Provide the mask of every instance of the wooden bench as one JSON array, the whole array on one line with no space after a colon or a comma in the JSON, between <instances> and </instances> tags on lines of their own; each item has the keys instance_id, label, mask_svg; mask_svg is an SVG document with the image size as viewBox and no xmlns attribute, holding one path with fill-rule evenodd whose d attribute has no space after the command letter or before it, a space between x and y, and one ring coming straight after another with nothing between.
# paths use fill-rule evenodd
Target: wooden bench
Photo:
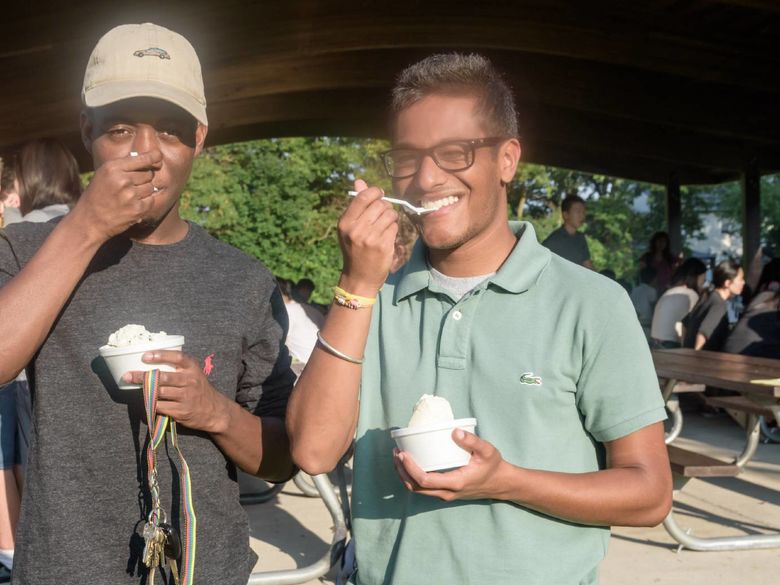
<instances>
[{"instance_id":1,"label":"wooden bench","mask_svg":"<svg viewBox=\"0 0 780 585\"><path fill-rule=\"evenodd\" d=\"M700 477L732 477L736 476L740 473L741 469L738 465L724 462L709 456L672 445L667 445L672 471L677 474L687 478Z\"/></svg>"},{"instance_id":2,"label":"wooden bench","mask_svg":"<svg viewBox=\"0 0 780 585\"><path fill-rule=\"evenodd\" d=\"M677 522L672 508L663 523L664 527L679 544L678 551L684 548L702 551L717 551L773 548L780 547L780 533L775 532L766 534L749 534L734 536L700 537L694 535L690 529L684 529ZM708 456L672 445L667 446L674 478L674 488L675 494L683 489L690 479L698 477L733 477L739 474L742 467L736 464L730 464Z\"/></svg>"},{"instance_id":3,"label":"wooden bench","mask_svg":"<svg viewBox=\"0 0 780 585\"><path fill-rule=\"evenodd\" d=\"M717 396L713 397L709 396L704 399L710 406L752 414L770 419L774 419L774 414L771 407L767 405L758 403L744 396Z\"/></svg>"},{"instance_id":4,"label":"wooden bench","mask_svg":"<svg viewBox=\"0 0 780 585\"><path fill-rule=\"evenodd\" d=\"M690 393L704 393L706 388L705 384L691 383L679 381L675 384L673 394Z\"/></svg>"}]
</instances>

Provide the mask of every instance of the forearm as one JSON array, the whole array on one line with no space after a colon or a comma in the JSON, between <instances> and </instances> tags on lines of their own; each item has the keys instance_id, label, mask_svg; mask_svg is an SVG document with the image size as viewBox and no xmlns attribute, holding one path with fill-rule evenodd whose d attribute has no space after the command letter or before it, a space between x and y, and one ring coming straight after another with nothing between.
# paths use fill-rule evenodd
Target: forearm
<instances>
[{"instance_id":1,"label":"forearm","mask_svg":"<svg viewBox=\"0 0 780 585\"><path fill-rule=\"evenodd\" d=\"M20 272L0 290L0 383L10 381L26 366L45 339L58 315L75 288L102 242L95 238L91 238L79 227L78 218L66 216L52 232L38 251Z\"/></svg>"},{"instance_id":2,"label":"forearm","mask_svg":"<svg viewBox=\"0 0 780 585\"><path fill-rule=\"evenodd\" d=\"M290 453L289 443L283 419L271 417L258 417L249 412L236 403L225 398L224 411L217 417L218 422L210 433L213 440L227 458L246 473L272 481L285 481L292 475L294 467Z\"/></svg>"},{"instance_id":3,"label":"forearm","mask_svg":"<svg viewBox=\"0 0 780 585\"><path fill-rule=\"evenodd\" d=\"M695 341L695 345L694 348L695 350L699 350L703 348L707 341L707 338L703 335L701 333L697 333Z\"/></svg>"},{"instance_id":4,"label":"forearm","mask_svg":"<svg viewBox=\"0 0 780 585\"><path fill-rule=\"evenodd\" d=\"M308 473L315 474L330 471L349 447L354 436L358 413L358 399L362 367L335 356L318 344L311 356L293 391L288 409L287 424L295 462ZM334 304L320 333L328 343L347 355L359 358L363 357L370 326L372 308L353 310ZM355 294L375 297L376 291L359 291L357 284L350 288L342 281L341 286Z\"/></svg>"},{"instance_id":5,"label":"forearm","mask_svg":"<svg viewBox=\"0 0 780 585\"><path fill-rule=\"evenodd\" d=\"M522 506L568 521L593 525L654 526L661 522L667 513L671 500L671 489L667 490L665 482L643 467L614 468L588 473L576 474L524 469L505 463L496 476L495 499L512 501Z\"/></svg>"}]
</instances>

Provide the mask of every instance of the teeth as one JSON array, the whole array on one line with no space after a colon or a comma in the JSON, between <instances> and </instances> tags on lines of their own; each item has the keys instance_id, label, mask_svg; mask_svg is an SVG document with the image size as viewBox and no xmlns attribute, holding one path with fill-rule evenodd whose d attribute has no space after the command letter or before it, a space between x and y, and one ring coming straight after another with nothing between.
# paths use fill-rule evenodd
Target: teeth
<instances>
[{"instance_id":1,"label":"teeth","mask_svg":"<svg viewBox=\"0 0 780 585\"><path fill-rule=\"evenodd\" d=\"M445 206L454 204L460 199L455 196L449 196L444 198L433 201L426 201L422 202L422 207L426 209L432 209L437 210Z\"/></svg>"}]
</instances>

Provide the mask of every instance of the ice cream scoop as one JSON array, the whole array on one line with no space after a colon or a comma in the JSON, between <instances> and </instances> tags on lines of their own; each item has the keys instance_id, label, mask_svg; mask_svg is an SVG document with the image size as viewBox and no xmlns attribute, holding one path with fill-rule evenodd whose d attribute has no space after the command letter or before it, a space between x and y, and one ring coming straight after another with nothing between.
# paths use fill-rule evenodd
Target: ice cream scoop
<instances>
[{"instance_id":1,"label":"ice cream scoop","mask_svg":"<svg viewBox=\"0 0 780 585\"><path fill-rule=\"evenodd\" d=\"M107 346L112 347L125 347L138 344L164 340L168 337L167 333L163 331L157 333L149 332L143 325L129 324L122 327L110 335Z\"/></svg>"},{"instance_id":2,"label":"ice cream scoop","mask_svg":"<svg viewBox=\"0 0 780 585\"><path fill-rule=\"evenodd\" d=\"M420 468L427 472L456 468L465 465L469 462L471 454L456 444L452 438L452 434L455 429L462 429L473 433L476 426L476 419L472 418L455 419L452 408L448 400L442 397L425 394L415 403L412 416L407 427L391 430L391 435L399 449L409 453Z\"/></svg>"},{"instance_id":3,"label":"ice cream scoop","mask_svg":"<svg viewBox=\"0 0 780 585\"><path fill-rule=\"evenodd\" d=\"M441 423L446 423L454 420L454 415L449 401L445 398L427 394L423 394L414 407L412 416L407 427L418 427Z\"/></svg>"},{"instance_id":4,"label":"ice cream scoop","mask_svg":"<svg viewBox=\"0 0 780 585\"><path fill-rule=\"evenodd\" d=\"M180 335L169 335L163 331L156 333L148 331L143 325L129 324L110 334L108 344L100 347L98 351L105 361L116 385L121 389L131 389L140 388L140 384L133 384L125 381L122 376L129 371L148 371L152 369L159 369L163 371L175 371L174 366L167 364L148 364L143 361L144 352L159 350L182 351L185 339Z\"/></svg>"}]
</instances>

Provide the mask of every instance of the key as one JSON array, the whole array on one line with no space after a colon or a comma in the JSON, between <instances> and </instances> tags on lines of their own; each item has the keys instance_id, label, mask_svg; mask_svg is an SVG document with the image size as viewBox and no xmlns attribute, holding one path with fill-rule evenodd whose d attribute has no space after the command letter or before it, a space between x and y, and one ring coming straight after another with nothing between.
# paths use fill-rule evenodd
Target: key
<instances>
[{"instance_id":1,"label":"key","mask_svg":"<svg viewBox=\"0 0 780 585\"><path fill-rule=\"evenodd\" d=\"M144 524L142 535L145 543L143 553L142 560L147 567L151 567L152 563L154 534L156 527L151 521Z\"/></svg>"},{"instance_id":2,"label":"key","mask_svg":"<svg viewBox=\"0 0 780 585\"><path fill-rule=\"evenodd\" d=\"M168 562L167 562L172 579L174 585L180 585L178 566L176 559L172 558L168 558Z\"/></svg>"},{"instance_id":3,"label":"key","mask_svg":"<svg viewBox=\"0 0 780 585\"><path fill-rule=\"evenodd\" d=\"M159 527L165 536L163 552L172 576L174 585L179 585L179 579L178 560L180 559L182 552L181 540L177 530L167 523L161 523Z\"/></svg>"},{"instance_id":4,"label":"key","mask_svg":"<svg viewBox=\"0 0 780 585\"><path fill-rule=\"evenodd\" d=\"M158 567L161 564L165 539L165 534L158 526L153 523L147 522L144 527L143 534L145 540L145 544L143 556L143 561L145 565L151 569Z\"/></svg>"},{"instance_id":5,"label":"key","mask_svg":"<svg viewBox=\"0 0 780 585\"><path fill-rule=\"evenodd\" d=\"M164 553L166 558L178 560L180 559L182 552L182 546L180 537L177 530L168 523L161 523L159 527L164 535Z\"/></svg>"}]
</instances>

